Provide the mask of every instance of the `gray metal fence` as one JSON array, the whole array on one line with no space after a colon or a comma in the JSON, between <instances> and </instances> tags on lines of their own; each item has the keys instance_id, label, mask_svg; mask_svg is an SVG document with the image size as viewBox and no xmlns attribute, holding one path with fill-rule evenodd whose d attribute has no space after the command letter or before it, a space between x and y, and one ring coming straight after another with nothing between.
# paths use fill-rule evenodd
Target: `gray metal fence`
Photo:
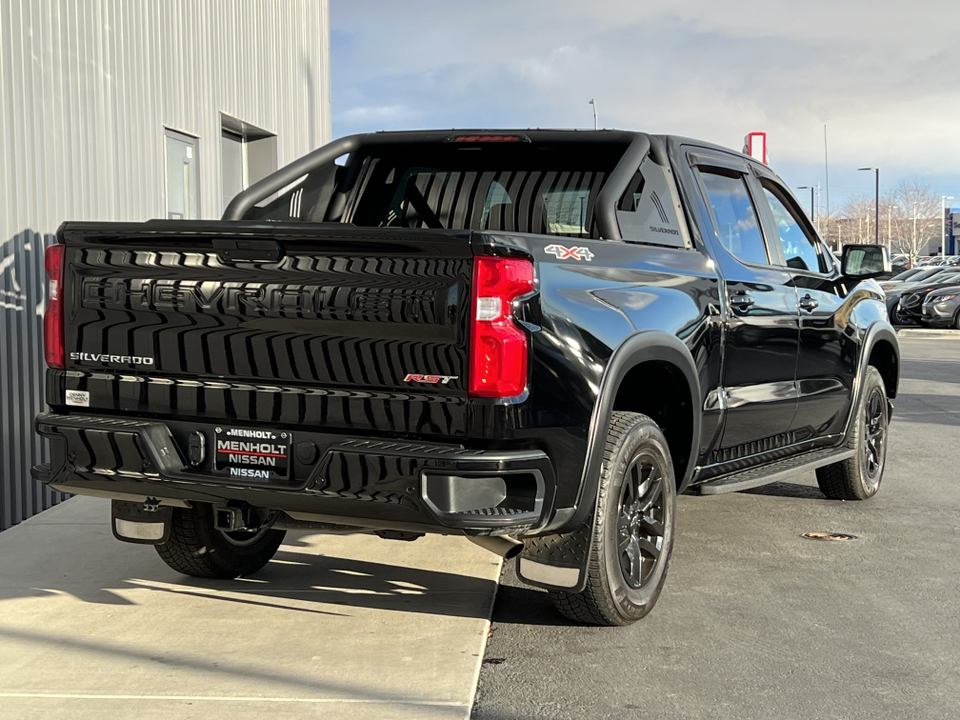
<instances>
[{"instance_id":1,"label":"gray metal fence","mask_svg":"<svg viewBox=\"0 0 960 720\"><path fill-rule=\"evenodd\" d=\"M0 398L0 530L5 529L59 502L64 497L59 493L53 492L30 478L30 465L46 460L46 447L32 429L32 419L43 407L43 381L45 366L42 345L42 318L46 289L43 255L45 247L53 238L26 229L4 242L0 254Z\"/></svg>"}]
</instances>

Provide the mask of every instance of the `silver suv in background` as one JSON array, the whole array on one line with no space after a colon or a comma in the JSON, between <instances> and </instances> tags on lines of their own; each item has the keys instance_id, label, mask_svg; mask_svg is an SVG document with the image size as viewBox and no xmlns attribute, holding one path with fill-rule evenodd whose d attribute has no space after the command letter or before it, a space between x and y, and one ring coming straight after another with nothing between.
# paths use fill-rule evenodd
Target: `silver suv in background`
<instances>
[{"instance_id":1,"label":"silver suv in background","mask_svg":"<svg viewBox=\"0 0 960 720\"><path fill-rule=\"evenodd\" d=\"M940 288L929 293L924 300L922 307L922 322L930 327L941 328L951 328L960 329L960 285L950 287Z\"/></svg>"}]
</instances>

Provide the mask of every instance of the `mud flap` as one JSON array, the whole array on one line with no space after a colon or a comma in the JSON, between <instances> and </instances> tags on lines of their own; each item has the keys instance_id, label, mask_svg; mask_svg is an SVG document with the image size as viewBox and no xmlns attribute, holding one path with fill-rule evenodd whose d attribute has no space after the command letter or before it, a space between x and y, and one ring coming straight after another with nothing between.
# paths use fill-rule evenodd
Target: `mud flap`
<instances>
[{"instance_id":1,"label":"mud flap","mask_svg":"<svg viewBox=\"0 0 960 720\"><path fill-rule=\"evenodd\" d=\"M112 513L111 526L114 536L119 540L130 543L159 545L167 542L171 525L173 508L150 503L123 501L113 499L112 504Z\"/></svg>"},{"instance_id":2,"label":"mud flap","mask_svg":"<svg viewBox=\"0 0 960 720\"><path fill-rule=\"evenodd\" d=\"M550 590L556 590L568 592L579 592L584 589L586 582L586 568L590 553L593 519L592 515L584 524L573 530L556 534L523 538L524 548L517 561L517 574L522 581L530 585Z\"/></svg>"}]
</instances>

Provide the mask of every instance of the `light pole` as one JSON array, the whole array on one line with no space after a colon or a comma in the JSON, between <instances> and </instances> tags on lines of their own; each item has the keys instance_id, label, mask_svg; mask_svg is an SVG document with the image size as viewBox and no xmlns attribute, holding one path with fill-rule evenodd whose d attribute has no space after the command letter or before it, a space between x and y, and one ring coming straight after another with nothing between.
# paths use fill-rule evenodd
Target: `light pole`
<instances>
[{"instance_id":1,"label":"light pole","mask_svg":"<svg viewBox=\"0 0 960 720\"><path fill-rule=\"evenodd\" d=\"M810 217L811 223L815 223L814 202L814 193L815 189L814 186L800 186L796 189L810 189Z\"/></svg>"},{"instance_id":2,"label":"light pole","mask_svg":"<svg viewBox=\"0 0 960 720\"><path fill-rule=\"evenodd\" d=\"M918 201L914 201L913 204L914 208L913 237L913 241L911 249L911 263L916 262L916 258L919 254L919 248L917 234L917 211Z\"/></svg>"},{"instance_id":3,"label":"light pole","mask_svg":"<svg viewBox=\"0 0 960 720\"><path fill-rule=\"evenodd\" d=\"M954 199L953 196L942 196L942 206L941 219L942 227L941 250L941 257L945 256L946 240L946 214L945 199Z\"/></svg>"},{"instance_id":4,"label":"light pole","mask_svg":"<svg viewBox=\"0 0 960 720\"><path fill-rule=\"evenodd\" d=\"M879 244L879 168L871 167L858 168L859 171L871 171L875 173L876 179L875 202L875 244Z\"/></svg>"},{"instance_id":5,"label":"light pole","mask_svg":"<svg viewBox=\"0 0 960 720\"><path fill-rule=\"evenodd\" d=\"M590 99L589 102L593 107L594 121L594 129L597 130L598 128L598 120L596 104L594 99Z\"/></svg>"}]
</instances>

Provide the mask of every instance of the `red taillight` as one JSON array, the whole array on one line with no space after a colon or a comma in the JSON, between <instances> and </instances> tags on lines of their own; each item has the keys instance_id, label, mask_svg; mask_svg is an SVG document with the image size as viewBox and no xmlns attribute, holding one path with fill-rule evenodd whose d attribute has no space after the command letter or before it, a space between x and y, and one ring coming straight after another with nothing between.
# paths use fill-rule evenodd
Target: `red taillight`
<instances>
[{"instance_id":1,"label":"red taillight","mask_svg":"<svg viewBox=\"0 0 960 720\"><path fill-rule=\"evenodd\" d=\"M526 333L513 321L512 306L514 300L532 291L534 287L533 263L525 259L488 256L477 256L474 261L474 270L471 315L471 355L469 385L469 394L474 397L513 397L523 393L527 383L528 345Z\"/></svg>"},{"instance_id":2,"label":"red taillight","mask_svg":"<svg viewBox=\"0 0 960 720\"><path fill-rule=\"evenodd\" d=\"M48 247L45 253L45 267L48 280L48 296L46 309L44 315L44 345L46 362L49 367L57 369L64 369L65 365L64 348L64 319L62 298L65 245L56 244Z\"/></svg>"}]
</instances>

